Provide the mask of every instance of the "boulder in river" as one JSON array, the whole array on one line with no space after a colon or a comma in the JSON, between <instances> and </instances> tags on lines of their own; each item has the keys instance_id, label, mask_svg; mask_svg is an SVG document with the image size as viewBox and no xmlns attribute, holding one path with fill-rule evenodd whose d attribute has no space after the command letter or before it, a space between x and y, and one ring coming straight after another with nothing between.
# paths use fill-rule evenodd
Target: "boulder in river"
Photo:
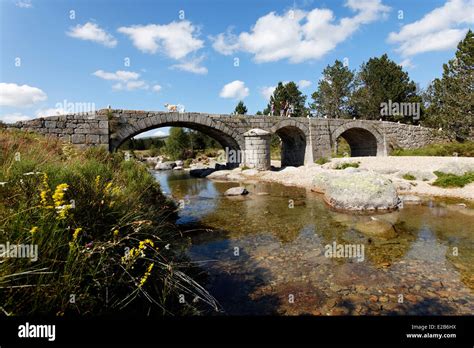
<instances>
[{"instance_id":1,"label":"boulder in river","mask_svg":"<svg viewBox=\"0 0 474 348\"><path fill-rule=\"evenodd\" d=\"M325 201L331 206L337 209L362 211L367 210L396 210L399 200L396 189L392 182L388 179L374 172L347 173L343 171L338 173L333 172L323 173L318 173L313 179L314 191L325 193L324 194Z\"/></svg>"},{"instance_id":2,"label":"boulder in river","mask_svg":"<svg viewBox=\"0 0 474 348\"><path fill-rule=\"evenodd\" d=\"M156 164L155 169L156 170L169 170L173 169L176 165L176 163L172 161L169 161L165 162L160 162Z\"/></svg>"},{"instance_id":3,"label":"boulder in river","mask_svg":"<svg viewBox=\"0 0 474 348\"><path fill-rule=\"evenodd\" d=\"M225 191L224 195L227 196L235 196L246 195L249 193L244 187L240 187L233 187Z\"/></svg>"},{"instance_id":4,"label":"boulder in river","mask_svg":"<svg viewBox=\"0 0 474 348\"><path fill-rule=\"evenodd\" d=\"M389 239L396 238L397 234L392 224L386 221L375 218L373 218L369 221L361 221L355 224L354 228L358 231L370 237L380 238L385 239Z\"/></svg>"}]
</instances>

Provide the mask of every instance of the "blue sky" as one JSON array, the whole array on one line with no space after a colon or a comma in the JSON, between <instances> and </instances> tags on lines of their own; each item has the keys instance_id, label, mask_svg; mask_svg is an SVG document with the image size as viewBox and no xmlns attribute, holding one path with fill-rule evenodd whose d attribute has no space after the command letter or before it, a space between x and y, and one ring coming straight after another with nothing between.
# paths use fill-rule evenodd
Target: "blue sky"
<instances>
[{"instance_id":1,"label":"blue sky","mask_svg":"<svg viewBox=\"0 0 474 348\"><path fill-rule=\"evenodd\" d=\"M186 111L217 113L231 113L239 99L243 99L251 114L266 107L268 94L279 81L296 81L308 97L314 91L323 69L337 59L346 61L351 69L356 69L371 57L387 53L391 59L403 65L414 81L425 87L432 79L441 75L442 64L453 57L457 43L474 24L474 0L379 0L315 1L197 0L189 1L111 0L86 1L46 0L0 0L0 120L8 122L65 112L73 104L75 109L90 106L100 109L110 104L113 108L148 110L164 110L164 103L185 105Z\"/></svg>"}]
</instances>

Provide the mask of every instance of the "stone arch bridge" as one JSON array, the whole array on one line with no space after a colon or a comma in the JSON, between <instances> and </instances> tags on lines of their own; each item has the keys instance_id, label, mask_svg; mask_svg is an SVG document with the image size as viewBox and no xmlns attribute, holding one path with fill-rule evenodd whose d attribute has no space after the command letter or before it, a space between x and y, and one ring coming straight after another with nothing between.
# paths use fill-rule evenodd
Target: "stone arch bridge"
<instances>
[{"instance_id":1,"label":"stone arch bridge","mask_svg":"<svg viewBox=\"0 0 474 348\"><path fill-rule=\"evenodd\" d=\"M282 166L299 166L311 163L322 157L330 157L336 150L338 137L344 137L351 149L351 156L386 156L393 148L417 148L443 139L441 135L433 129L390 122L343 119L292 118L269 116L242 116L185 112L187 113L104 109L96 112L45 117L8 125L11 128L18 128L60 138L80 146L105 146L111 151L117 150L123 142L145 131L167 126L184 127L200 131L216 139L231 155L233 150L240 155L233 157L237 160L229 160L228 164L237 165L241 163L259 169L268 169L270 165L270 138L273 133L281 138L281 154Z\"/></svg>"}]
</instances>

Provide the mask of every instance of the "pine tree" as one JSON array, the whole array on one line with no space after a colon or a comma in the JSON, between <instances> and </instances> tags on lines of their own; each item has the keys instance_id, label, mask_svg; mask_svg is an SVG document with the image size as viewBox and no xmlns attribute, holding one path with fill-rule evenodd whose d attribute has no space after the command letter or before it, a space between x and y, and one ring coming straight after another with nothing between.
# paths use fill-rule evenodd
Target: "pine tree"
<instances>
[{"instance_id":1,"label":"pine tree","mask_svg":"<svg viewBox=\"0 0 474 348\"><path fill-rule=\"evenodd\" d=\"M474 35L470 29L463 40L458 44L454 59L443 65L443 74L441 79L435 79L429 87L425 95L425 100L428 106L427 111L426 124L437 128L441 127L451 136L461 141L469 138L474 129Z\"/></svg>"},{"instance_id":2,"label":"pine tree","mask_svg":"<svg viewBox=\"0 0 474 348\"><path fill-rule=\"evenodd\" d=\"M284 107L286 102L290 105L292 104L294 108L294 112L291 116L306 116L307 110L305 106L306 98L298 88L297 84L292 81L285 84L279 82L273 93L267 106L263 112L265 115L269 115L271 112L271 107L272 101L274 104L274 116L280 116L281 111Z\"/></svg>"},{"instance_id":3,"label":"pine tree","mask_svg":"<svg viewBox=\"0 0 474 348\"><path fill-rule=\"evenodd\" d=\"M388 58L387 53L378 58L372 58L366 63L362 64L360 72L358 73L355 81L356 87L350 102L355 116L364 119L379 119L381 116L381 107L383 103L421 103L421 96L417 95L416 84L410 80L408 73L404 72L401 66L397 64ZM402 116L398 117L391 116L381 117L391 121L398 120L404 122L410 122L414 119Z\"/></svg>"},{"instance_id":4,"label":"pine tree","mask_svg":"<svg viewBox=\"0 0 474 348\"><path fill-rule=\"evenodd\" d=\"M312 95L313 101L312 108L316 110L319 115L328 117L329 118L346 118L351 116L351 108L349 103L354 87L354 73L344 66L340 61L336 60L332 66L327 66L323 72L323 79L320 80L318 84L318 89Z\"/></svg>"},{"instance_id":5,"label":"pine tree","mask_svg":"<svg viewBox=\"0 0 474 348\"><path fill-rule=\"evenodd\" d=\"M165 151L167 155L172 159L170 160L184 159L185 152L189 147L189 135L185 132L183 128L177 127L172 127L170 130L169 135L166 141Z\"/></svg>"},{"instance_id":6,"label":"pine tree","mask_svg":"<svg viewBox=\"0 0 474 348\"><path fill-rule=\"evenodd\" d=\"M235 108L234 113L238 115L246 115L248 111L246 106L244 105L243 101L239 101L239 102Z\"/></svg>"}]
</instances>

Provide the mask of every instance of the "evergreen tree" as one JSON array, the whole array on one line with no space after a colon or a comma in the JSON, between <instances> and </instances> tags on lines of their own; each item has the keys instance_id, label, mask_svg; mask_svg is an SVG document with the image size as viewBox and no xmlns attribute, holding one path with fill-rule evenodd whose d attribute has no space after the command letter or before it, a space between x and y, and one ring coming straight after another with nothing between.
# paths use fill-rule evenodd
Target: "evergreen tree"
<instances>
[{"instance_id":1,"label":"evergreen tree","mask_svg":"<svg viewBox=\"0 0 474 348\"><path fill-rule=\"evenodd\" d=\"M462 141L469 137L474 128L474 49L474 35L470 29L463 40L458 44L454 59L443 65L443 74L441 79L435 79L429 87L425 95L425 100L428 106L427 111L426 124L437 128L441 127L452 137Z\"/></svg>"},{"instance_id":2,"label":"evergreen tree","mask_svg":"<svg viewBox=\"0 0 474 348\"><path fill-rule=\"evenodd\" d=\"M295 82L291 81L284 85L282 82L279 82L272 95L268 104L266 108L263 112L265 115L269 115L271 112L271 107L272 101L274 104L274 115L276 116L280 115L281 111L284 107L286 102L293 105L294 109L292 116L306 116L307 110L305 106L306 98L298 88Z\"/></svg>"},{"instance_id":3,"label":"evergreen tree","mask_svg":"<svg viewBox=\"0 0 474 348\"><path fill-rule=\"evenodd\" d=\"M234 113L238 115L243 115L247 114L248 111L246 106L244 105L243 101L239 101L239 102L235 108Z\"/></svg>"},{"instance_id":4,"label":"evergreen tree","mask_svg":"<svg viewBox=\"0 0 474 348\"><path fill-rule=\"evenodd\" d=\"M323 79L320 80L318 84L318 89L312 95L313 101L312 108L316 110L319 115L328 117L329 118L346 118L351 116L351 110L349 102L354 88L354 73L347 68L337 59L334 64L325 68L323 72Z\"/></svg>"},{"instance_id":5,"label":"evergreen tree","mask_svg":"<svg viewBox=\"0 0 474 348\"><path fill-rule=\"evenodd\" d=\"M351 99L351 104L355 116L364 119L381 119L381 108L383 103L421 103L421 97L417 95L415 82L411 81L407 73L403 71L402 67L388 58L387 53L378 58L372 58L366 63L362 64L361 69L355 80L356 88ZM397 120L405 122L412 122L414 118L402 117L384 116L383 118L393 121Z\"/></svg>"},{"instance_id":6,"label":"evergreen tree","mask_svg":"<svg viewBox=\"0 0 474 348\"><path fill-rule=\"evenodd\" d=\"M185 132L183 128L177 127L171 127L169 135L166 141L165 151L167 155L172 159L170 160L184 159L185 151L189 149L190 145L189 139L189 135Z\"/></svg>"}]
</instances>

